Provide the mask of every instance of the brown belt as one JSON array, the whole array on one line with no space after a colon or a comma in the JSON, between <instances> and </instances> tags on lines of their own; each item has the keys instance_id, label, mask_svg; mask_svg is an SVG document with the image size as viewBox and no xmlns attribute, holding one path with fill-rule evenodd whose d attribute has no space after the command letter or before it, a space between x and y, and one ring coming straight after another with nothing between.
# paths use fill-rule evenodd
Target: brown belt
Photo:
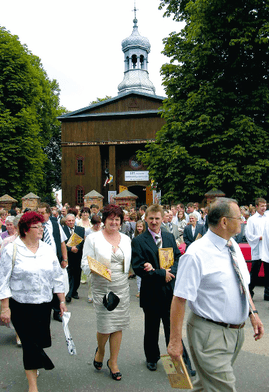
<instances>
[{"instance_id":1,"label":"brown belt","mask_svg":"<svg viewBox=\"0 0 269 392\"><path fill-rule=\"evenodd\" d=\"M236 329L240 329L244 327L245 326L245 322L240 324L228 324L223 322L219 322L208 319L201 317L205 320L208 321L226 328Z\"/></svg>"}]
</instances>

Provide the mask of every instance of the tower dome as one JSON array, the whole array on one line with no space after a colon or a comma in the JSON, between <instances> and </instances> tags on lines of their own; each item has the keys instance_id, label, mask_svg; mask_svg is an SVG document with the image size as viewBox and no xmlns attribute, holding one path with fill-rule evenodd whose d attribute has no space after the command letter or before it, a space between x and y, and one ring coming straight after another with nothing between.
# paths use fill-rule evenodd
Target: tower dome
<instances>
[{"instance_id":1,"label":"tower dome","mask_svg":"<svg viewBox=\"0 0 269 392\"><path fill-rule=\"evenodd\" d=\"M149 40L139 34L138 29L136 14L136 7L135 10L135 17L133 21L134 23L132 34L127 38L122 41L122 50L124 54L125 69L124 73L124 77L123 81L119 84L118 89L118 94L125 93L133 90L146 93L155 95L155 88L153 84L149 79L148 69L148 55L150 52L151 46Z\"/></svg>"},{"instance_id":2,"label":"tower dome","mask_svg":"<svg viewBox=\"0 0 269 392\"><path fill-rule=\"evenodd\" d=\"M148 38L141 36L139 32L138 31L137 20L136 18L132 21L134 22L133 31L131 35L127 38L125 38L122 42L122 51L125 52L130 48L136 47L140 47L142 49L146 50L147 53L149 53L151 48L150 42L149 42Z\"/></svg>"}]
</instances>

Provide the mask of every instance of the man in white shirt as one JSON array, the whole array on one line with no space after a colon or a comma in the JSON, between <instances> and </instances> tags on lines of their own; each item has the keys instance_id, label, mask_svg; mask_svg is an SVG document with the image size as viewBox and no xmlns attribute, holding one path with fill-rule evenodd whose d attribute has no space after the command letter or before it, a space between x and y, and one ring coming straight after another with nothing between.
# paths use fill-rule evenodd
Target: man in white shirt
<instances>
[{"instance_id":1,"label":"man in white shirt","mask_svg":"<svg viewBox=\"0 0 269 392\"><path fill-rule=\"evenodd\" d=\"M195 392L214 392L225 391L235 392L235 379L232 366L242 346L244 338L244 324L249 314L250 304L254 313L251 313L250 318L254 331L255 341L263 336L264 331L263 327L248 291L249 275L244 258L238 244L231 238L241 230L241 215L236 200L218 197L210 206L208 216L209 230L200 240L193 243L182 257L179 264L171 309L171 328L168 352L173 360L178 361L183 351L181 341L186 299L191 310L187 325L187 334L191 352L198 376L193 384ZM235 259L241 272L243 281L241 285L234 267ZM228 243L234 247L229 250ZM233 258L230 252L236 252ZM246 291L241 288L243 284Z\"/></svg>"},{"instance_id":2,"label":"man in white shirt","mask_svg":"<svg viewBox=\"0 0 269 392\"><path fill-rule=\"evenodd\" d=\"M65 242L67 238L62 228L58 223L56 218L51 217L51 211L50 206L46 203L40 203L38 207L38 213L42 214L45 220L44 225L44 232L43 241L47 243L52 246L54 252L57 256L62 268L66 268L68 264L67 255L67 251ZM54 295L52 303L52 307L54 311L53 315L54 319L61 322L62 320L60 314L60 310L58 297Z\"/></svg>"},{"instance_id":3,"label":"man in white shirt","mask_svg":"<svg viewBox=\"0 0 269 392\"><path fill-rule=\"evenodd\" d=\"M246 238L251 248L251 252L252 266L250 276L250 282L249 287L250 293L253 299L254 293L254 289L257 284L258 276L263 259L261 256L262 247L264 240L263 236L265 225L268 220L265 213L267 206L266 200L262 198L258 198L255 202L256 209L256 213L247 220L247 224L246 228L245 233ZM269 266L268 262L265 262L264 265L265 278L264 299L265 300L269 301Z\"/></svg>"},{"instance_id":4,"label":"man in white shirt","mask_svg":"<svg viewBox=\"0 0 269 392\"><path fill-rule=\"evenodd\" d=\"M178 220L177 213L178 215L178 210L176 205L171 205L171 210L173 215L172 219L172 223L176 224L176 225L178 224Z\"/></svg>"}]
</instances>

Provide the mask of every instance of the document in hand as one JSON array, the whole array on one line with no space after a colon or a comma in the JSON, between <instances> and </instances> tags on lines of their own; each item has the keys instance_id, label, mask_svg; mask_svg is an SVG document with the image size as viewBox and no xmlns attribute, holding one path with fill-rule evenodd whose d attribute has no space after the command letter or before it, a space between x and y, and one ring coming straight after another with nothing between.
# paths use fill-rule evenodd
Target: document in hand
<instances>
[{"instance_id":1,"label":"document in hand","mask_svg":"<svg viewBox=\"0 0 269 392\"><path fill-rule=\"evenodd\" d=\"M166 373L167 373L170 384L172 388L185 389L193 389L193 388L192 384L182 357L180 357L180 362L176 362L174 363L169 355L161 355L161 359Z\"/></svg>"},{"instance_id":2,"label":"document in hand","mask_svg":"<svg viewBox=\"0 0 269 392\"><path fill-rule=\"evenodd\" d=\"M89 256L87 256L89 267L91 270L92 271L108 280L109 281L111 281L111 277L107 267L103 264L99 262L93 258Z\"/></svg>"},{"instance_id":3,"label":"document in hand","mask_svg":"<svg viewBox=\"0 0 269 392\"><path fill-rule=\"evenodd\" d=\"M69 312L65 312L63 313L62 322L63 328L66 340L68 351L70 355L77 355L76 348L72 337L69 329L68 325L71 315L71 313Z\"/></svg>"},{"instance_id":4,"label":"document in hand","mask_svg":"<svg viewBox=\"0 0 269 392\"><path fill-rule=\"evenodd\" d=\"M83 240L83 238L78 235L79 234L73 233L66 244L66 245L70 247L79 245Z\"/></svg>"},{"instance_id":5,"label":"document in hand","mask_svg":"<svg viewBox=\"0 0 269 392\"><path fill-rule=\"evenodd\" d=\"M158 249L159 255L159 259L160 267L165 269L169 269L174 263L174 257L173 248L160 248Z\"/></svg>"}]
</instances>

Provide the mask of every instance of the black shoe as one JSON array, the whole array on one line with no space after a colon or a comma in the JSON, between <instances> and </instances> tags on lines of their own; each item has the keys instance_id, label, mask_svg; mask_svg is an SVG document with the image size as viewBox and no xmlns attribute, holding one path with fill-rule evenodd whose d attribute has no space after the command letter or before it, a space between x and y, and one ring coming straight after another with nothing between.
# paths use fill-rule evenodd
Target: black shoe
<instances>
[{"instance_id":1,"label":"black shoe","mask_svg":"<svg viewBox=\"0 0 269 392\"><path fill-rule=\"evenodd\" d=\"M71 301L71 297L67 297L65 298L66 302L66 303L70 303Z\"/></svg>"},{"instance_id":2,"label":"black shoe","mask_svg":"<svg viewBox=\"0 0 269 392\"><path fill-rule=\"evenodd\" d=\"M80 299L79 298L78 294L74 294L76 295L72 295L72 298L76 299Z\"/></svg>"},{"instance_id":3,"label":"black shoe","mask_svg":"<svg viewBox=\"0 0 269 392\"><path fill-rule=\"evenodd\" d=\"M53 316L54 320L61 322L62 322L62 318L59 313L55 312L54 312Z\"/></svg>"},{"instance_id":4,"label":"black shoe","mask_svg":"<svg viewBox=\"0 0 269 392\"><path fill-rule=\"evenodd\" d=\"M93 363L94 367L98 370L101 370L102 366L103 366L103 362L97 362L94 357ZM98 352L98 346L96 349L95 355L96 357L96 353Z\"/></svg>"},{"instance_id":5,"label":"black shoe","mask_svg":"<svg viewBox=\"0 0 269 392\"><path fill-rule=\"evenodd\" d=\"M151 371L156 371L157 369L157 363L150 362L146 362L147 368Z\"/></svg>"},{"instance_id":6,"label":"black shoe","mask_svg":"<svg viewBox=\"0 0 269 392\"><path fill-rule=\"evenodd\" d=\"M113 380L120 381L122 378L122 374L120 372L112 373L112 372L109 366L109 359L107 362L107 366L110 372L110 374Z\"/></svg>"}]
</instances>

